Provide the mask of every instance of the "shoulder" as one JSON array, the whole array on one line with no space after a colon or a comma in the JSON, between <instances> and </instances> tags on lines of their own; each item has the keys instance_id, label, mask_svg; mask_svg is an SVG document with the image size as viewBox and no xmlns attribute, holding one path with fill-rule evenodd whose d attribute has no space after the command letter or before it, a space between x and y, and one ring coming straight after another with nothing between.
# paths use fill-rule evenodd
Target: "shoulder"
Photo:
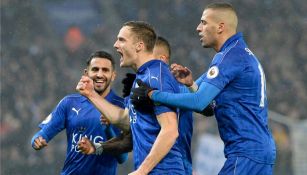
<instances>
[{"instance_id":1,"label":"shoulder","mask_svg":"<svg viewBox=\"0 0 307 175\"><path fill-rule=\"evenodd\" d=\"M168 65L161 61L159 61L157 60L147 68L147 77L148 75L149 84L155 83L155 82L159 83L163 83L171 75L169 70Z\"/></svg>"},{"instance_id":2,"label":"shoulder","mask_svg":"<svg viewBox=\"0 0 307 175\"><path fill-rule=\"evenodd\" d=\"M75 93L73 94L69 94L64 97L64 99L63 97L59 103L59 105L66 105L76 103L80 103L87 100L87 98L79 94Z\"/></svg>"},{"instance_id":3,"label":"shoulder","mask_svg":"<svg viewBox=\"0 0 307 175\"><path fill-rule=\"evenodd\" d=\"M118 106L122 108L124 108L124 99L116 94L112 89L106 99L113 104Z\"/></svg>"},{"instance_id":4,"label":"shoulder","mask_svg":"<svg viewBox=\"0 0 307 175\"><path fill-rule=\"evenodd\" d=\"M247 57L249 56L248 53L244 47L233 47L221 54L219 62L226 62L230 64L233 64L244 63Z\"/></svg>"},{"instance_id":5,"label":"shoulder","mask_svg":"<svg viewBox=\"0 0 307 175\"><path fill-rule=\"evenodd\" d=\"M169 72L169 70L168 65L161 61L157 61L159 60L156 61L152 63L154 64L152 64L147 67L147 70L152 73L160 73Z\"/></svg>"},{"instance_id":6,"label":"shoulder","mask_svg":"<svg viewBox=\"0 0 307 175\"><path fill-rule=\"evenodd\" d=\"M75 101L83 101L87 99L87 98L77 93L72 93L74 94L69 94L64 97L63 100L66 99L64 100Z\"/></svg>"}]
</instances>

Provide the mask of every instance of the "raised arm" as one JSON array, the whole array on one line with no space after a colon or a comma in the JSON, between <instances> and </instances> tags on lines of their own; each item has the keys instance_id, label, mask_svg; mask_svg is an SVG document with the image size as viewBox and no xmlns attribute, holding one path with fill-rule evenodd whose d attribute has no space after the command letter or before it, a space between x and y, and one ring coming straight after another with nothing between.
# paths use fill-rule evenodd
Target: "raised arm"
<instances>
[{"instance_id":1,"label":"raised arm","mask_svg":"<svg viewBox=\"0 0 307 175\"><path fill-rule=\"evenodd\" d=\"M95 144L88 139L89 138L83 137L78 143L78 149L79 149L81 153L89 155L90 154L94 154L99 155L103 153L112 154L110 155L116 156L118 163L122 163L126 161L128 156L127 152L131 151L133 146L131 133L130 131L128 132L124 132L120 135L109 140L108 141Z\"/></svg>"},{"instance_id":2,"label":"raised arm","mask_svg":"<svg viewBox=\"0 0 307 175\"><path fill-rule=\"evenodd\" d=\"M99 95L94 89L93 84L93 80L86 76L82 76L76 88L77 91L81 94L87 97L94 105L110 122L111 123L125 131L128 131L130 128L129 118L128 113L128 109L122 109L110 103Z\"/></svg>"}]
</instances>

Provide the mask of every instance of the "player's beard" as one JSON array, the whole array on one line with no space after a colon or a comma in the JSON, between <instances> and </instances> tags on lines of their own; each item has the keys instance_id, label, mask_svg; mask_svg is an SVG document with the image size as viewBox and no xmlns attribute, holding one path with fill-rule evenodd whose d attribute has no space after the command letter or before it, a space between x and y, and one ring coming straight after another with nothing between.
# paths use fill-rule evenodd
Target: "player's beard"
<instances>
[{"instance_id":1,"label":"player's beard","mask_svg":"<svg viewBox=\"0 0 307 175\"><path fill-rule=\"evenodd\" d=\"M94 89L99 95L102 95L107 88L110 84L110 81L106 80L108 81L106 81L104 86L98 87L95 86Z\"/></svg>"}]
</instances>

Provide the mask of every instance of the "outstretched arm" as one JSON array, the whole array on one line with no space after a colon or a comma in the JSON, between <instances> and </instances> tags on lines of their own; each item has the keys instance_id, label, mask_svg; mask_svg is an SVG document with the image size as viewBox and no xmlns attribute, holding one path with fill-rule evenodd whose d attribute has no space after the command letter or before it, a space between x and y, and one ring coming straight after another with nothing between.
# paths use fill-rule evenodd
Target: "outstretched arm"
<instances>
[{"instance_id":1,"label":"outstretched arm","mask_svg":"<svg viewBox=\"0 0 307 175\"><path fill-rule=\"evenodd\" d=\"M136 106L142 106L143 103L147 103L152 99L155 103L159 104L160 103L170 106L176 107L188 110L192 110L198 112L202 112L215 97L219 94L221 90L217 87L211 84L204 82L201 83L199 88L198 89L195 93L173 93L163 92L156 90L154 90L149 87L143 82L137 78L136 82L137 81L139 85L139 87L135 88L132 89L131 102Z\"/></svg>"},{"instance_id":2,"label":"outstretched arm","mask_svg":"<svg viewBox=\"0 0 307 175\"><path fill-rule=\"evenodd\" d=\"M127 133L122 133L120 136L112 138L113 139L108 140L108 141L101 144L103 146L104 152L108 153L112 155L115 155L132 151L133 144L132 141L132 137L131 132L125 132Z\"/></svg>"},{"instance_id":3,"label":"outstretched arm","mask_svg":"<svg viewBox=\"0 0 307 175\"><path fill-rule=\"evenodd\" d=\"M205 82L201 82L200 86L196 92L194 93L183 93L177 94L158 91L154 90L149 93L149 97L155 102L162 103L166 105L168 105L181 108L195 111L199 112L203 111L214 98L219 94L221 90L217 87L211 84Z\"/></svg>"},{"instance_id":4,"label":"outstretched arm","mask_svg":"<svg viewBox=\"0 0 307 175\"><path fill-rule=\"evenodd\" d=\"M188 88L190 92L196 92L198 89L202 81L202 77L200 77L195 81L193 81L192 71L186 67L183 66L175 63L173 64L172 64L170 68L172 73L179 82L183 84ZM214 115L214 109L212 103L211 103L199 113L205 116L210 116Z\"/></svg>"},{"instance_id":5,"label":"outstretched arm","mask_svg":"<svg viewBox=\"0 0 307 175\"><path fill-rule=\"evenodd\" d=\"M78 143L78 148L81 152L81 153L89 155L90 154L95 154L99 155L103 153L112 154L110 155L116 156L118 163L122 163L126 161L128 156L127 152L131 152L133 144L132 143L132 136L130 131L128 132L124 132L120 135L109 140L108 141L95 144L88 139L89 138L83 137Z\"/></svg>"}]
</instances>

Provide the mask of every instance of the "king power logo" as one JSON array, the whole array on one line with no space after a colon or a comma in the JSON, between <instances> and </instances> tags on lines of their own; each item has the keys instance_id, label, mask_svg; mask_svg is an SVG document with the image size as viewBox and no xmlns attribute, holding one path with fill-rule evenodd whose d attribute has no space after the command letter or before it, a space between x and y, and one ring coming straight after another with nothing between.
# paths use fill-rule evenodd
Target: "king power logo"
<instances>
[{"instance_id":1,"label":"king power logo","mask_svg":"<svg viewBox=\"0 0 307 175\"><path fill-rule=\"evenodd\" d=\"M106 140L101 136L97 136L89 135L89 136L78 133L73 133L72 136L71 147L71 151L80 152L80 150L78 150L78 143L81 139L82 137L86 137L91 141L94 143L104 142L102 141Z\"/></svg>"}]
</instances>

